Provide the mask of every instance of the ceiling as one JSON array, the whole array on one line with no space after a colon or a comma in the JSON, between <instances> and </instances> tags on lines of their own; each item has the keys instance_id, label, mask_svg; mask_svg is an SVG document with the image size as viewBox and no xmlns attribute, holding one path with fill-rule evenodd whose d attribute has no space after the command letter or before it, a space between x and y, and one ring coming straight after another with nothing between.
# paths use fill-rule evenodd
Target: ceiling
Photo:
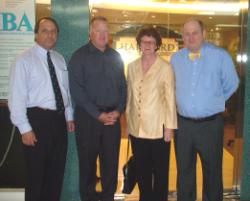
<instances>
[{"instance_id":1,"label":"ceiling","mask_svg":"<svg viewBox=\"0 0 250 201\"><path fill-rule=\"evenodd\" d=\"M180 32L181 26L187 18L195 17L203 21L208 31L212 31L222 29L224 30L229 29L235 29L240 28L242 23L246 20L247 15L248 1L230 0L221 1L217 0L141 0L89 0L91 17L99 15L105 16L108 20L111 26L111 34L133 26L148 24L158 26L169 27L176 32ZM36 10L38 19L39 18L50 14L50 3L44 3L45 0L43 0L43 4L37 4ZM243 7L245 9L239 9Z\"/></svg>"},{"instance_id":2,"label":"ceiling","mask_svg":"<svg viewBox=\"0 0 250 201\"><path fill-rule=\"evenodd\" d=\"M97 8L99 9L95 9L95 13L92 13L92 17L93 16L101 15L104 16L108 19L111 24L157 24L155 25L161 24L159 25L164 24L164 25L169 24L173 25L176 24L182 24L185 20L186 19L192 17L196 17L203 21L207 25L216 25L220 24L237 25L239 22L239 15L228 16L218 15L198 15L188 14L182 13L184 14L164 13L159 13L151 12L137 11L117 10L109 9Z\"/></svg>"},{"instance_id":3,"label":"ceiling","mask_svg":"<svg viewBox=\"0 0 250 201\"><path fill-rule=\"evenodd\" d=\"M105 16L108 20L111 28L111 32L114 33L133 26L142 25L147 25L160 26L169 27L177 33L181 32L181 28L186 19L195 17L203 21L207 30L210 31L222 29L236 29L240 28L240 16L213 16L201 15L197 16L189 14L173 14L161 13L133 11L133 12L113 10L107 9L98 9L98 13L93 13L91 17L99 15ZM126 17L123 16L123 13L127 13L125 15Z\"/></svg>"},{"instance_id":4,"label":"ceiling","mask_svg":"<svg viewBox=\"0 0 250 201\"><path fill-rule=\"evenodd\" d=\"M230 0L223 1L215 0L143 0L90 0L90 9L92 17L94 16L101 15L106 17L111 25L111 30L113 33L132 26L149 24L152 25L169 27L179 33L182 26L181 26L187 18L197 18L203 21L208 31L212 31L222 29L236 29L240 27L243 18L248 16L244 15L247 11L248 5L248 1Z\"/></svg>"}]
</instances>

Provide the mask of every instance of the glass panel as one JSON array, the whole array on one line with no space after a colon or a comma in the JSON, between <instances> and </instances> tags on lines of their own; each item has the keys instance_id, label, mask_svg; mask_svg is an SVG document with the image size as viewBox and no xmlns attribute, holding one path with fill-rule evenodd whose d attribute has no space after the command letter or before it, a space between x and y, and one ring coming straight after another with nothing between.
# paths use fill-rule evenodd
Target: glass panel
<instances>
[{"instance_id":1,"label":"glass panel","mask_svg":"<svg viewBox=\"0 0 250 201\"><path fill-rule=\"evenodd\" d=\"M120 52L126 65L139 56L139 54L135 39L136 33L142 25L152 25L159 31L163 39L163 44L158 53L165 59L169 60L171 54L181 48L183 44L181 37L181 28L186 19L192 17L197 18L203 21L207 31L206 40L226 49L232 57L241 78L244 64L246 58L244 54L245 48L246 38L243 33L246 33L246 25L248 1L228 0L229 1L209 0L202 0L198 1L190 0L165 0L125 0L108 0L98 1L92 0L90 3L91 17L100 15L104 16L109 20L111 32L111 42L113 47ZM236 195L240 179L239 166L240 165L242 125L242 108L238 110L243 100L242 85L238 91L234 94L226 104L226 109L224 113L225 124L223 174L225 196ZM170 168L170 191L176 191L175 185L176 175L174 153L172 149L172 158ZM201 198L201 189L202 183L201 166L199 161L197 167L198 180L197 184L198 188L198 197ZM121 162L119 172L119 182L121 185L122 177L122 173L121 168L125 161L126 148L121 147ZM135 190L131 196L138 196L138 190ZM122 140L122 145L126 146L125 136ZM125 131L125 124L123 120L123 131ZM121 192L118 186L117 193Z\"/></svg>"},{"instance_id":2,"label":"glass panel","mask_svg":"<svg viewBox=\"0 0 250 201\"><path fill-rule=\"evenodd\" d=\"M38 1L36 4L36 20L37 20L43 17L50 16L51 14L51 4L48 2Z\"/></svg>"}]
</instances>

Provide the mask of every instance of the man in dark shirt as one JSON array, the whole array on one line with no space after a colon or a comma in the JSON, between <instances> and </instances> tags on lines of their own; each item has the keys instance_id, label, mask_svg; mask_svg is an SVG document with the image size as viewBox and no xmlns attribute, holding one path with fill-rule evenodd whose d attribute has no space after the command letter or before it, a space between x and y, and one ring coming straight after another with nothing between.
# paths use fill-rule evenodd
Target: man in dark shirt
<instances>
[{"instance_id":1,"label":"man in dark shirt","mask_svg":"<svg viewBox=\"0 0 250 201\"><path fill-rule=\"evenodd\" d=\"M95 195L96 173L96 162L98 155L100 160L100 168L102 191L100 199L103 201L113 201L117 185L118 162L120 142L120 125L119 120L120 114L124 111L126 102L126 83L124 75L123 64L121 57L117 52L108 46L109 35L108 28L108 21L103 17L97 17L92 19L90 26L90 41L75 52L72 57L69 64L69 71L70 87L73 99L76 105L75 111L76 133L76 138L79 157L80 169L80 192L82 201L93 201L97 200Z\"/></svg>"}]
</instances>

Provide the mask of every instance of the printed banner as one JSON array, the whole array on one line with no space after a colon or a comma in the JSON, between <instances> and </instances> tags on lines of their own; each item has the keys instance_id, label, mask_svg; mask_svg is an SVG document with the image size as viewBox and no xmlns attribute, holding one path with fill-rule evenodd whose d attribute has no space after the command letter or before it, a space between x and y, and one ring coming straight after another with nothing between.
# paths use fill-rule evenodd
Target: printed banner
<instances>
[{"instance_id":1,"label":"printed banner","mask_svg":"<svg viewBox=\"0 0 250 201\"><path fill-rule=\"evenodd\" d=\"M0 99L7 99L8 95L8 87L9 75L10 67L16 56L33 45L34 43L34 35L33 31L35 22L35 4L34 0L1 0L0 5Z\"/></svg>"}]
</instances>

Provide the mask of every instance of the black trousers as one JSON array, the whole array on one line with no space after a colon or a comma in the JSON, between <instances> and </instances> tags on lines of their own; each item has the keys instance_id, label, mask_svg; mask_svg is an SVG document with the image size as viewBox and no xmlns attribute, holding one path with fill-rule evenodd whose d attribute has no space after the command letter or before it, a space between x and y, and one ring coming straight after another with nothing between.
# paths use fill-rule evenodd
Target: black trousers
<instances>
[{"instance_id":1,"label":"black trousers","mask_svg":"<svg viewBox=\"0 0 250 201\"><path fill-rule=\"evenodd\" d=\"M215 119L207 121L201 122L194 122L178 116L178 131L177 129L174 136L175 144L175 148L177 167L177 201L196 201L196 167L197 153L200 156L202 165L203 178L203 182L202 201L223 201L222 167L223 145L223 120L221 115L217 115Z\"/></svg>"},{"instance_id":2,"label":"black trousers","mask_svg":"<svg viewBox=\"0 0 250 201\"><path fill-rule=\"evenodd\" d=\"M49 110L45 110L38 108L29 108L27 111L27 115L30 123L38 141L36 143L34 147L24 145L24 151L26 170L25 201L60 201L60 197L63 180L67 149L67 134L66 123L64 114L58 114L57 112Z\"/></svg>"},{"instance_id":3,"label":"black trousers","mask_svg":"<svg viewBox=\"0 0 250 201\"><path fill-rule=\"evenodd\" d=\"M131 135L131 142L133 154L135 158L136 164L136 170L138 183L140 194L140 201L167 201L168 193L169 164L170 146L170 142L166 143L163 139L154 139L156 140L136 138Z\"/></svg>"},{"instance_id":4,"label":"black trousers","mask_svg":"<svg viewBox=\"0 0 250 201\"><path fill-rule=\"evenodd\" d=\"M102 201L113 201L117 185L118 165L120 142L120 123L118 120L115 125L109 126L105 126L86 112L86 111L79 107L76 107L75 113L76 129L76 139L78 152L79 156L80 172L80 195L82 201L95 201L99 199ZM96 183L96 164L98 155L100 162L100 171L102 191L99 198L96 197L96 193L95 189Z\"/></svg>"}]
</instances>

